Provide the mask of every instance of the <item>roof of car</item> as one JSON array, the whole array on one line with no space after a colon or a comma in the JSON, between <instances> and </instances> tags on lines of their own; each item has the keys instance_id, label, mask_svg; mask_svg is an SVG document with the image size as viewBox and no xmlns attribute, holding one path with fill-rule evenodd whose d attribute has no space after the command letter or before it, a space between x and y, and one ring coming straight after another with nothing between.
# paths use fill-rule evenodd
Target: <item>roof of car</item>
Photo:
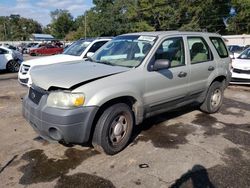
<instances>
[{"instance_id":1,"label":"roof of car","mask_svg":"<svg viewBox=\"0 0 250 188\"><path fill-rule=\"evenodd\" d=\"M0 46L0 48L4 49L5 50L10 51L12 50L4 46Z\"/></svg>"},{"instance_id":2,"label":"roof of car","mask_svg":"<svg viewBox=\"0 0 250 188\"><path fill-rule=\"evenodd\" d=\"M159 36L157 37L163 36L177 34L182 35L180 34L187 35L191 35L189 34L198 35L203 35L216 36L220 36L220 35L215 33L201 32L184 31L154 31L152 32L144 32L132 33L124 34L121 36L130 35L139 35L154 36Z\"/></svg>"},{"instance_id":3,"label":"roof of car","mask_svg":"<svg viewBox=\"0 0 250 188\"><path fill-rule=\"evenodd\" d=\"M99 40L103 39L110 40L114 37L98 37L94 38L85 38L87 39L83 38L78 39L81 40L83 40L89 42L91 42L95 40Z\"/></svg>"}]
</instances>

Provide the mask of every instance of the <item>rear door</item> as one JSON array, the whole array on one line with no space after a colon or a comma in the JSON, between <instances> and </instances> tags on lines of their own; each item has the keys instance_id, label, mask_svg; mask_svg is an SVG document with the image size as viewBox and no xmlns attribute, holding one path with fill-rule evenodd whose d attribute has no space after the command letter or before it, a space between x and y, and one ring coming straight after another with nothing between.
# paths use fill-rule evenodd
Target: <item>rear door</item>
<instances>
[{"instance_id":1,"label":"rear door","mask_svg":"<svg viewBox=\"0 0 250 188\"><path fill-rule=\"evenodd\" d=\"M201 36L188 36L187 38L187 42L189 51L189 55L188 59L190 66L190 81L189 94L192 95L198 95L202 92L207 89L208 80L212 77L214 76L216 69L216 63L212 54L211 50L208 45L205 39Z\"/></svg>"},{"instance_id":2,"label":"rear door","mask_svg":"<svg viewBox=\"0 0 250 188\"><path fill-rule=\"evenodd\" d=\"M164 40L159 46L153 58L152 62L158 59L162 59L170 61L170 68L162 70L156 71L150 71L145 73L146 91L144 98L145 102L148 107L148 111L155 111L164 110L164 109L178 104L178 102L184 100L187 94L188 88L188 83L190 75L189 70L186 59L186 54L184 42L183 37L172 37Z\"/></svg>"}]
</instances>

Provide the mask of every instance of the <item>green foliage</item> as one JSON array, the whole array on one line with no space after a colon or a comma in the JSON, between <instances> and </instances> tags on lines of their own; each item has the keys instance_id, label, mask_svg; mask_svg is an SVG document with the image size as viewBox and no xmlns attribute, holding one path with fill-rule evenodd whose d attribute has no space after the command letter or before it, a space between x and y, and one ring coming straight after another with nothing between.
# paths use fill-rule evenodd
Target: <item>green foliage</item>
<instances>
[{"instance_id":1,"label":"green foliage","mask_svg":"<svg viewBox=\"0 0 250 188\"><path fill-rule=\"evenodd\" d=\"M11 15L6 17L2 16L0 18L0 41L7 40L29 40L30 35L33 33L40 33L42 32L42 28L40 24L37 22L31 19L23 18L18 15Z\"/></svg>"},{"instance_id":2,"label":"green foliage","mask_svg":"<svg viewBox=\"0 0 250 188\"><path fill-rule=\"evenodd\" d=\"M51 33L55 38L60 39L64 39L65 36L72 30L74 22L73 19L72 15L66 10L57 9L57 10L51 12L52 23L50 25Z\"/></svg>"},{"instance_id":3,"label":"green foliage","mask_svg":"<svg viewBox=\"0 0 250 188\"><path fill-rule=\"evenodd\" d=\"M236 11L236 15L229 18L228 21L229 26L228 27L228 31L232 34L237 34L250 33L250 1L248 0L232 0L232 6L235 10Z\"/></svg>"},{"instance_id":4,"label":"green foliage","mask_svg":"<svg viewBox=\"0 0 250 188\"><path fill-rule=\"evenodd\" d=\"M201 31L216 32L222 34L235 34L250 33L250 0L180 0L176 1L170 0L93 0L94 6L83 14L74 19L68 11L59 9L52 11L50 15L52 20L50 24L42 29L44 33L49 33L59 39L74 40L85 37L108 36L115 36L120 34L132 32L147 31L170 30ZM13 15L9 17L0 17L0 40L7 39L19 40L28 38L29 34L42 32L41 25L32 20L23 18L17 15ZM232 7L236 10L236 15L229 14Z\"/></svg>"}]
</instances>

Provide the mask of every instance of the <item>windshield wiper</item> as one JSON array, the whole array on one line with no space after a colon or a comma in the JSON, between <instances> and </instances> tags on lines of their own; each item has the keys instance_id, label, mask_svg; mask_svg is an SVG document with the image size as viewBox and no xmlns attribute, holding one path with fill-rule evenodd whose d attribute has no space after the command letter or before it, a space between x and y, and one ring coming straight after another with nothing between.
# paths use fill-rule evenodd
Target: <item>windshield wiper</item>
<instances>
[{"instance_id":1,"label":"windshield wiper","mask_svg":"<svg viewBox=\"0 0 250 188\"><path fill-rule=\"evenodd\" d=\"M114 64L110 63L112 62L104 61L95 61L98 63L109 65L114 66Z\"/></svg>"}]
</instances>

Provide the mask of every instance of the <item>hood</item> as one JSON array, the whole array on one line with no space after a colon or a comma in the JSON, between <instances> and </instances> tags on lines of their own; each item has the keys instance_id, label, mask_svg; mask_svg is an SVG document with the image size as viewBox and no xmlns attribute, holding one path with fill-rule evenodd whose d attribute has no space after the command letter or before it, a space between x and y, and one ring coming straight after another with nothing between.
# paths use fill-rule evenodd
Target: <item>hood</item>
<instances>
[{"instance_id":1,"label":"hood","mask_svg":"<svg viewBox=\"0 0 250 188\"><path fill-rule=\"evenodd\" d=\"M123 67L117 66L113 66L85 61L86 62L80 61L76 61L72 62L58 64L55 64L47 66L40 66L34 67L31 71L31 77L33 84L43 89L47 90L52 87L55 87L68 89L72 88L77 85L82 85L86 82L114 74L130 70L130 68Z\"/></svg>"},{"instance_id":2,"label":"hood","mask_svg":"<svg viewBox=\"0 0 250 188\"><path fill-rule=\"evenodd\" d=\"M57 63L72 61L77 60L81 60L81 57L79 56L74 56L62 54L58 54L60 55L55 55L44 57L34 59L23 62L23 64L31 66L38 65L45 65Z\"/></svg>"},{"instance_id":3,"label":"hood","mask_svg":"<svg viewBox=\"0 0 250 188\"><path fill-rule=\"evenodd\" d=\"M234 68L245 70L250 70L250 59L233 59L232 64L233 68Z\"/></svg>"}]
</instances>

